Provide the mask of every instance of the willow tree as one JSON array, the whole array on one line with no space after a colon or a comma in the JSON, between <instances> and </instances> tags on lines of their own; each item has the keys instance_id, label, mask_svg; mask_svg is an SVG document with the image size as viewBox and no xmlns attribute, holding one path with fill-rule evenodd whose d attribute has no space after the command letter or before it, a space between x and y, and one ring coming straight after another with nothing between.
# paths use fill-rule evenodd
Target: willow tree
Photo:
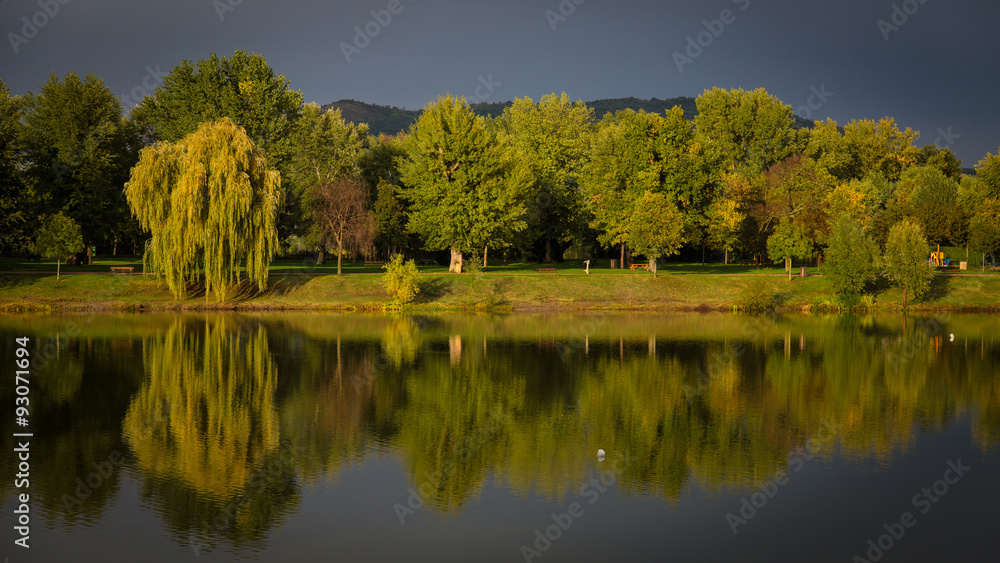
<instances>
[{"instance_id":1,"label":"willow tree","mask_svg":"<svg viewBox=\"0 0 1000 563\"><path fill-rule=\"evenodd\" d=\"M144 263L166 278L171 291L178 300L184 297L187 281L197 281L203 271L206 297L213 291L223 301L229 288L242 281L242 270L260 290L266 289L269 264L278 244L277 219L283 200L279 172L268 169L264 152L253 143L244 130L226 117L216 122L203 124L194 132L176 143L162 142L142 150L138 164L133 169L125 193L133 213L145 230L151 232Z\"/></svg>"}]
</instances>

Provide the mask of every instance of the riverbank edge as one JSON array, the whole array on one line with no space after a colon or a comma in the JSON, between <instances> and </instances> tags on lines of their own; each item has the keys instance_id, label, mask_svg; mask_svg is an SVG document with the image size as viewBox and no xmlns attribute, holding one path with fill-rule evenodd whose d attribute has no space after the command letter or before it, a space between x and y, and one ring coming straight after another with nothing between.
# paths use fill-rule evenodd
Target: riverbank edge
<instances>
[{"instance_id":1,"label":"riverbank edge","mask_svg":"<svg viewBox=\"0 0 1000 563\"><path fill-rule=\"evenodd\" d=\"M264 312L320 311L338 313L393 313L401 311L419 314L466 312L525 313L564 312L741 312L740 304L749 280L759 276L703 275L618 276L480 275L429 274L421 277L425 290L416 302L401 309L390 306L377 276L319 275L306 279L279 276L263 294L246 293L239 298L225 302L207 301L202 297L174 301L164 286L151 278L79 274L56 283L53 276L0 278L0 313L162 312L209 311ZM907 311L929 313L1000 313L1000 277L944 277L925 300L911 303ZM783 276L767 276L774 294L774 310L791 313L837 312L836 299L828 280L818 276L788 280ZM874 306L863 312L901 312L901 292L896 288L885 288L876 295Z\"/></svg>"}]
</instances>

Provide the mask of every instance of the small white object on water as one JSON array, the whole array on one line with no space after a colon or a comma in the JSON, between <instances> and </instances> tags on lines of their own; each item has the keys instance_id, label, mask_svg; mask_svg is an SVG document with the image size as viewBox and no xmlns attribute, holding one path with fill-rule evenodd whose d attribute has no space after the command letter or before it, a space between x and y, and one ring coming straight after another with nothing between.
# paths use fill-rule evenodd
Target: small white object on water
<instances>
[{"instance_id":1,"label":"small white object on water","mask_svg":"<svg viewBox=\"0 0 1000 563\"><path fill-rule=\"evenodd\" d=\"M599 449L597 453L598 462L599 461L603 461L605 458L605 452L603 449Z\"/></svg>"},{"instance_id":2,"label":"small white object on water","mask_svg":"<svg viewBox=\"0 0 1000 563\"><path fill-rule=\"evenodd\" d=\"M950 341L954 341L954 335L952 332L950 335Z\"/></svg>"}]
</instances>

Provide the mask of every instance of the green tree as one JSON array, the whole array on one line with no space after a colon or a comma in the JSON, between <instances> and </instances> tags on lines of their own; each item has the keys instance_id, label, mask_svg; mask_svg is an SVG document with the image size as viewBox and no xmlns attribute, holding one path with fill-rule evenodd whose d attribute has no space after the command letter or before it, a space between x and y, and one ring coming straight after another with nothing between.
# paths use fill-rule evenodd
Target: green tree
<instances>
[{"instance_id":1,"label":"green tree","mask_svg":"<svg viewBox=\"0 0 1000 563\"><path fill-rule=\"evenodd\" d=\"M213 54L196 62L183 60L166 75L161 86L131 111L132 118L154 140L178 142L198 129L202 123L215 122L225 116L244 129L251 140L266 153L270 167L280 172L286 185L287 201L279 218L279 232L282 239L295 235L308 235L310 215L299 199L303 192L290 165L298 150L297 122L303 110L303 97L300 91L290 90L287 78L273 70L262 55L238 50L227 58Z\"/></svg>"},{"instance_id":2,"label":"green tree","mask_svg":"<svg viewBox=\"0 0 1000 563\"><path fill-rule=\"evenodd\" d=\"M995 255L1000 249L1000 199L988 199L984 202L979 203L970 221L970 233L969 246L972 250L982 253L983 259L983 269L985 272L985 258L988 254L994 258L993 263L995 269Z\"/></svg>"},{"instance_id":3,"label":"green tree","mask_svg":"<svg viewBox=\"0 0 1000 563\"><path fill-rule=\"evenodd\" d=\"M704 92L696 101L698 112L695 123L699 137L718 146L728 169L732 171L744 171L753 175L762 172L772 165L802 150L805 145L805 133L796 129L793 109L761 88L751 91L740 89L728 90L714 88Z\"/></svg>"},{"instance_id":4,"label":"green tree","mask_svg":"<svg viewBox=\"0 0 1000 563\"><path fill-rule=\"evenodd\" d=\"M521 230L525 227L523 195L530 180L522 167L516 167L511 150L496 141L496 136L488 129L485 119L474 114L463 99L444 96L429 104L406 138L407 157L400 164L402 187L399 194L410 203L408 229L424 237L425 243L430 250L451 249L452 258L449 270L461 274L462 253L509 244L510 234Z\"/></svg>"},{"instance_id":5,"label":"green tree","mask_svg":"<svg viewBox=\"0 0 1000 563\"><path fill-rule=\"evenodd\" d=\"M60 210L79 224L86 245L103 244L110 246L136 231L121 189L137 157L140 139L136 128L123 118L120 102L97 76L89 75L82 79L71 71L61 80L53 72L38 94L28 93L23 99L23 124L21 128L20 144L24 152L22 163L27 194L36 217Z\"/></svg>"},{"instance_id":6,"label":"green tree","mask_svg":"<svg viewBox=\"0 0 1000 563\"><path fill-rule=\"evenodd\" d=\"M125 189L126 197L142 227L152 234L144 261L166 279L172 293L179 299L184 298L186 281L199 279L199 269L204 271L206 299L212 290L218 298L224 300L230 287L241 280L243 268L248 278L261 290L266 288L270 261L277 247L277 217L284 198L279 173L269 168L263 151L254 144L243 129L226 117L215 123L207 123L177 143L162 142L144 149Z\"/></svg>"},{"instance_id":7,"label":"green tree","mask_svg":"<svg viewBox=\"0 0 1000 563\"><path fill-rule=\"evenodd\" d=\"M792 258L797 257L803 257L808 256L812 249L812 245L806 235L802 226L794 222L789 217L785 217L780 220L773 233L767 241L768 254L772 260L783 259L790 282L791 276Z\"/></svg>"},{"instance_id":8,"label":"green tree","mask_svg":"<svg viewBox=\"0 0 1000 563\"><path fill-rule=\"evenodd\" d=\"M760 201L753 213L763 234L769 230L782 218L793 218L811 242L818 243L824 239L827 225L825 208L828 197L834 186L834 179L811 158L803 154L796 154L772 166L759 178L760 190Z\"/></svg>"},{"instance_id":9,"label":"green tree","mask_svg":"<svg viewBox=\"0 0 1000 563\"><path fill-rule=\"evenodd\" d=\"M150 96L144 99L133 111L136 120L151 129L158 139L176 143L198 129L202 123L216 121L223 117L227 117L244 129L251 140L266 151L273 167L283 168L289 159L295 124L302 110L303 98L300 92L288 89L289 81L282 75L276 74L261 55L237 50L230 58L213 55L196 63L184 59L164 77L162 85Z\"/></svg>"},{"instance_id":10,"label":"green tree","mask_svg":"<svg viewBox=\"0 0 1000 563\"><path fill-rule=\"evenodd\" d=\"M900 131L893 118L884 118L876 122L872 120L853 120L841 129L834 120L816 123L810 136L808 151L831 175L843 181L863 178L874 171L878 171L891 181L899 180L903 170L917 162L919 152L914 145L920 134L908 128Z\"/></svg>"},{"instance_id":11,"label":"green tree","mask_svg":"<svg viewBox=\"0 0 1000 563\"><path fill-rule=\"evenodd\" d=\"M977 163L976 170L976 178L983 186L985 194L989 197L994 198L1000 198L1000 147L995 155L988 153L984 158Z\"/></svg>"},{"instance_id":12,"label":"green tree","mask_svg":"<svg viewBox=\"0 0 1000 563\"><path fill-rule=\"evenodd\" d=\"M844 305L852 309L857 303L867 284L873 281L878 270L878 252L874 241L864 234L861 224L850 214L845 212L836 219L832 225L826 257L826 271L830 274L834 288Z\"/></svg>"},{"instance_id":13,"label":"green tree","mask_svg":"<svg viewBox=\"0 0 1000 563\"><path fill-rule=\"evenodd\" d=\"M18 130L21 117L21 102L18 97L12 96L2 80L0 80L0 254L11 254L25 249L29 242L27 223L30 203L21 180L19 165L21 158L18 136Z\"/></svg>"},{"instance_id":14,"label":"green tree","mask_svg":"<svg viewBox=\"0 0 1000 563\"><path fill-rule=\"evenodd\" d=\"M57 281L59 281L60 273L60 264L68 255L80 252L84 249L83 239L81 234L81 230L74 220L60 212L47 218L43 223L38 233L36 241L36 251L45 258L55 259L57 266Z\"/></svg>"},{"instance_id":15,"label":"green tree","mask_svg":"<svg viewBox=\"0 0 1000 563\"><path fill-rule=\"evenodd\" d=\"M402 204L396 196L397 187L380 178L377 190L377 197L373 209L376 225L376 246L385 250L387 256L400 251L407 241L406 222L406 216Z\"/></svg>"},{"instance_id":16,"label":"green tree","mask_svg":"<svg viewBox=\"0 0 1000 563\"><path fill-rule=\"evenodd\" d=\"M715 247L724 251L724 264L728 264L729 253L735 248L739 241L745 214L740 211L735 200L728 198L720 198L711 205L707 213L709 239Z\"/></svg>"},{"instance_id":17,"label":"green tree","mask_svg":"<svg viewBox=\"0 0 1000 563\"><path fill-rule=\"evenodd\" d=\"M632 215L628 243L635 251L646 256L649 260L649 269L655 278L657 270L657 260L659 256L676 254L684 242L683 233L683 217L675 205L662 194L646 191L643 196L637 203Z\"/></svg>"},{"instance_id":18,"label":"green tree","mask_svg":"<svg viewBox=\"0 0 1000 563\"><path fill-rule=\"evenodd\" d=\"M907 207L907 211L920 223L926 236L931 244L951 244L964 245L964 225L961 224L962 214L956 213L958 205L958 183L937 169L929 166L914 166L904 171L897 187L897 193Z\"/></svg>"},{"instance_id":19,"label":"green tree","mask_svg":"<svg viewBox=\"0 0 1000 563\"><path fill-rule=\"evenodd\" d=\"M585 204L577 180L587 160L589 136L592 129L592 111L582 102L571 102L567 94L543 96L536 105L530 98L515 99L499 119L501 129L514 151L518 162L529 168L533 180L526 195L528 217L525 232L529 238L528 244L540 239L545 241L545 263L552 263L552 241L567 242L579 236L586 223L584 218Z\"/></svg>"},{"instance_id":20,"label":"green tree","mask_svg":"<svg viewBox=\"0 0 1000 563\"><path fill-rule=\"evenodd\" d=\"M345 121L339 109L324 112L315 104L306 104L294 130L292 145L294 149L290 164L290 186L286 191L288 198L286 207L290 222L295 225L290 231L305 236L308 242L320 247L318 263L323 263L324 249L320 225L313 223L316 206L322 204L316 199L322 186L330 185L344 178L356 178L360 172L359 161L368 144L367 125L356 125Z\"/></svg>"},{"instance_id":21,"label":"green tree","mask_svg":"<svg viewBox=\"0 0 1000 563\"><path fill-rule=\"evenodd\" d=\"M950 148L942 148L933 144L922 146L917 155L915 163L918 166L930 166L940 171L946 176L957 181L961 177L962 173L961 162Z\"/></svg>"},{"instance_id":22,"label":"green tree","mask_svg":"<svg viewBox=\"0 0 1000 563\"><path fill-rule=\"evenodd\" d=\"M886 274L903 289L903 309L907 307L909 294L915 299L923 295L929 287L932 272L928 264L929 245L920 224L911 219L904 219L891 228L886 245L884 261Z\"/></svg>"},{"instance_id":23,"label":"green tree","mask_svg":"<svg viewBox=\"0 0 1000 563\"><path fill-rule=\"evenodd\" d=\"M684 119L681 108L675 107L661 115L624 110L605 117L600 124L591 144L591 157L580 181L594 216L590 226L599 230L598 241L607 246L620 246L623 263L634 208L647 191L663 195L680 209L686 225L698 224L701 215L713 199L716 179L715 156L695 139L691 122Z\"/></svg>"}]
</instances>

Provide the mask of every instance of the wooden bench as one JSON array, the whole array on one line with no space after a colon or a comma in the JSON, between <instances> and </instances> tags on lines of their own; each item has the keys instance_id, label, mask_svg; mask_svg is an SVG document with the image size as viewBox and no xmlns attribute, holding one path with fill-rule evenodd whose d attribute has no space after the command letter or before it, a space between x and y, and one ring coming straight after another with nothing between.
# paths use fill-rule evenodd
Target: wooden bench
<instances>
[{"instance_id":1,"label":"wooden bench","mask_svg":"<svg viewBox=\"0 0 1000 563\"><path fill-rule=\"evenodd\" d=\"M538 268L536 272L543 273L549 272L554 273L558 271L557 268Z\"/></svg>"},{"instance_id":2,"label":"wooden bench","mask_svg":"<svg viewBox=\"0 0 1000 563\"><path fill-rule=\"evenodd\" d=\"M365 261L364 263L365 267L380 267L383 265L383 261Z\"/></svg>"},{"instance_id":3,"label":"wooden bench","mask_svg":"<svg viewBox=\"0 0 1000 563\"><path fill-rule=\"evenodd\" d=\"M114 267L114 266L110 268L113 274L131 274L134 268L130 266L122 266Z\"/></svg>"},{"instance_id":4,"label":"wooden bench","mask_svg":"<svg viewBox=\"0 0 1000 563\"><path fill-rule=\"evenodd\" d=\"M630 270L635 271L633 270L640 269L647 270L648 272L649 266L648 264L633 264L630 266Z\"/></svg>"}]
</instances>

